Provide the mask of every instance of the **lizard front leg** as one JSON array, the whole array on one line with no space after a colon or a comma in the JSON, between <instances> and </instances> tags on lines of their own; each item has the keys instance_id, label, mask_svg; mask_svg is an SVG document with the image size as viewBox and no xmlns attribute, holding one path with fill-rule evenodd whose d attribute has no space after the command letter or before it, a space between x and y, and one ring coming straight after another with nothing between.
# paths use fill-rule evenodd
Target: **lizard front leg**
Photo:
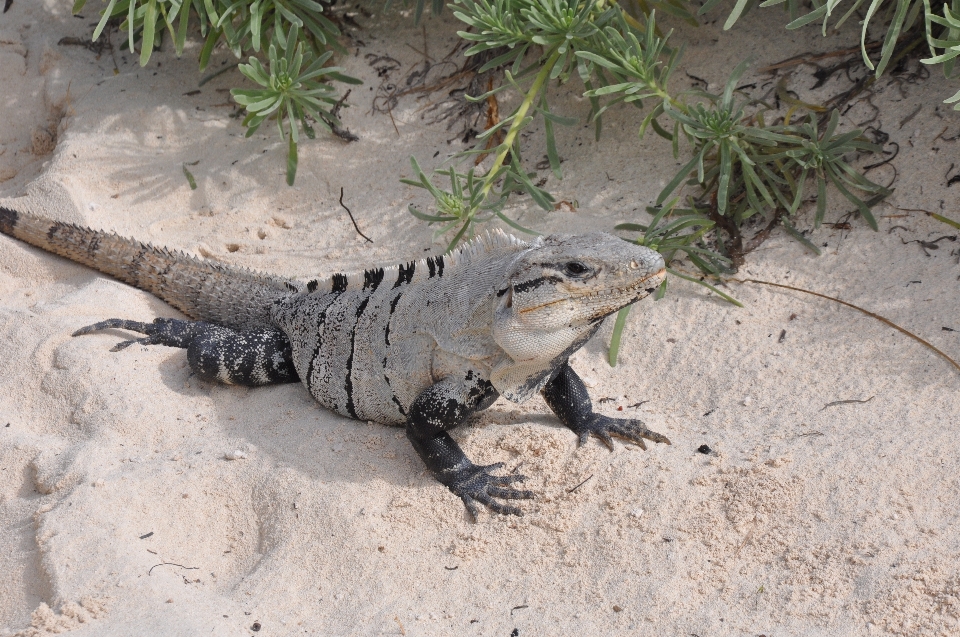
<instances>
[{"instance_id":1,"label":"lizard front leg","mask_svg":"<svg viewBox=\"0 0 960 637\"><path fill-rule=\"evenodd\" d=\"M585 444L591 433L597 436L612 450L613 442L611 435L622 437L646 449L644 439L671 444L665 436L647 429L642 421L634 419L617 419L595 413L586 386L569 364L565 363L558 370L542 391L542 395L547 403L561 421L565 425L578 435L578 444Z\"/></svg>"},{"instance_id":2,"label":"lizard front leg","mask_svg":"<svg viewBox=\"0 0 960 637\"><path fill-rule=\"evenodd\" d=\"M477 521L479 502L499 514L523 515L519 508L501 503L497 499L528 499L533 497L532 491L513 489L509 485L526 479L520 475L492 476L491 471L504 467L502 462L489 465L477 465L470 460L447 432L460 424L492 395L496 396L495 390L487 381L467 382L448 379L433 385L418 396L409 409L406 427L406 433L416 451L437 480L462 499L473 519Z\"/></svg>"},{"instance_id":3,"label":"lizard front leg","mask_svg":"<svg viewBox=\"0 0 960 637\"><path fill-rule=\"evenodd\" d=\"M186 349L188 363L195 374L205 380L248 386L258 386L299 381L299 377L294 367L290 343L285 334L276 328L240 331L205 322L158 318L149 323L117 319L110 319L76 330L73 337L107 329L122 329L145 334L145 337L123 341L114 346L111 351L118 351L133 344L150 345L162 345Z\"/></svg>"}]
</instances>

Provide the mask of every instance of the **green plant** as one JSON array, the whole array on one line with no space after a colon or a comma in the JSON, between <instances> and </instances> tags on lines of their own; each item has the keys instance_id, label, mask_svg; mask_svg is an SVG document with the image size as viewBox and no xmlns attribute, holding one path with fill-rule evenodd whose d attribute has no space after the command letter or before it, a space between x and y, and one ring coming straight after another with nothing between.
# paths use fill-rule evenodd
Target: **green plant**
<instances>
[{"instance_id":1,"label":"green plant","mask_svg":"<svg viewBox=\"0 0 960 637\"><path fill-rule=\"evenodd\" d=\"M706 287L730 303L742 307L740 302L703 280L681 272L671 267L678 255L686 257L702 272L716 277L729 271L731 261L705 245L704 236L713 229L715 222L705 218L697 209L676 209L679 199L675 198L665 205L647 208L647 212L653 216L649 224L625 223L616 225L613 229L625 232L638 232L642 233L634 242L660 252L663 256L670 274ZM619 311L615 322L608 355L609 365L616 366L623 332L630 309L629 305ZM667 290L669 279L665 279L655 294L656 299L662 298Z\"/></svg>"},{"instance_id":2,"label":"green plant","mask_svg":"<svg viewBox=\"0 0 960 637\"><path fill-rule=\"evenodd\" d=\"M513 88L523 97L519 106L506 118L480 136L481 141L506 130L490 168L481 176L473 168L463 174L452 168L440 171L452 184L448 191L434 185L413 159L415 178L403 182L429 190L439 213L431 216L410 205L411 214L430 223L441 223L438 234L456 230L449 245L451 249L479 223L497 218L528 232L501 212L509 196L517 191L529 194L538 205L549 210L554 200L522 168L519 132L542 115L550 168L561 177L552 125L570 123L548 110L545 88L550 80L565 82L575 73L581 79L599 137L604 111L618 104L650 105L637 130L641 136L649 129L672 142L675 155L679 156L681 139L689 142L693 156L660 193L656 204L661 205L684 183L697 187L686 208L677 211L675 204L654 210L651 224L619 224L618 231L644 231L639 241L661 251L669 263L681 251L707 278L734 271L743 263L743 256L762 242L777 224L814 252L819 250L789 222L803 201L808 182L815 183L817 206L814 225L823 223L829 182L853 204L874 230L877 226L869 207L890 192L862 176L846 159L852 152L874 152L880 149L862 138L862 131L839 132L836 110L819 122L816 114L790 109L782 123L765 123L766 105L737 96L736 85L746 68L746 62L734 69L721 96L697 90L671 94L667 85L681 53L667 44L670 33L661 34L652 13L632 15L618 5L601 0L455 0L454 15L472 28L459 34L473 44L467 56L490 50L499 53L483 69L509 65L502 87L473 99L481 100L502 89ZM611 362L615 362L627 310L619 314L611 347ZM756 218L764 218L765 228L745 241L741 229ZM671 274L705 285L728 300L734 301L702 279L670 269ZM537 50L536 62L522 68L525 54ZM672 120L672 132L660 122L663 115ZM748 3L738 2L733 21ZM478 149L462 155L486 152Z\"/></svg>"},{"instance_id":3,"label":"green plant","mask_svg":"<svg viewBox=\"0 0 960 637\"><path fill-rule=\"evenodd\" d=\"M797 124L765 125L762 108L746 100L735 99L735 86L747 66L741 63L733 72L721 96L699 91L672 95L666 90L670 75L679 58L679 51L667 48L667 36L659 36L652 14L640 31L618 6L572 0L457 0L455 15L474 29L460 35L474 43L467 55L489 50L504 51L486 65L512 64L502 88L515 87L524 97L512 114L479 137L484 140L509 126L490 169L482 176L446 171L455 187L445 191L433 186L415 161L413 165L416 179L405 182L430 190L441 213L430 216L411 206L411 213L424 221L445 223L440 232L456 229L451 248L477 223L497 217L518 228L501 211L511 192L527 192L541 208L552 208L553 198L535 185L522 167L518 132L538 115L543 115L549 164L559 178L560 174L552 124L570 122L549 112L543 88L550 78L567 79L575 69L591 102L591 113L599 136L602 113L616 104L654 102L639 126L640 136L649 128L672 142L678 155L680 139L687 139L693 147L693 157L675 176L657 199L661 205L694 170L702 192L698 199L709 203L691 207L715 222L733 245L720 244L721 251L738 267L751 246L744 246L738 229L755 215L762 215L773 225L783 222L789 233L816 250L785 218L797 212L809 176L817 182L817 226L823 221L828 181L853 203L871 226L877 227L867 204L856 192L884 196L888 191L864 178L843 159L851 151L874 151L878 149L860 138L860 131L838 133L836 115L826 124L826 135L820 137L814 115L801 115ZM520 70L525 53L535 44L543 50L537 62ZM663 128L658 118L665 114L674 120L672 133ZM531 78L524 89L519 78Z\"/></svg>"},{"instance_id":4,"label":"green plant","mask_svg":"<svg viewBox=\"0 0 960 637\"><path fill-rule=\"evenodd\" d=\"M342 75L339 67L323 67L334 52L329 51L314 59L306 69L301 70L304 64L304 47L302 42L297 42L298 29L293 25L285 39L277 37L276 42L270 44L268 52L268 67L264 67L256 57L250 56L248 64L240 64L239 69L244 76L263 87L258 89L232 89L231 93L235 100L246 108L247 115L242 123L247 129L247 138L255 133L267 118L273 116L282 137L288 140L287 169L287 183L293 186L298 164L299 128L312 140L315 136L311 120L329 130L331 124L339 125L339 121L329 107L337 103L337 91L332 86L316 81L325 76L349 83L359 83L359 81Z\"/></svg>"},{"instance_id":5,"label":"green plant","mask_svg":"<svg viewBox=\"0 0 960 637\"><path fill-rule=\"evenodd\" d=\"M97 40L111 18L121 19L120 29L127 34L125 45L133 52L140 46L139 63L145 67L166 30L172 39L177 56L182 55L190 23L195 20L204 43L198 56L200 69L204 70L216 45L222 41L238 59L249 54L249 63L237 65L246 78L260 85L259 89L231 89L234 99L246 109L248 114L244 121L249 138L267 117L275 117L282 137L288 141L287 183L294 184L298 160L298 127L310 138L314 137L314 122L327 129L338 121L327 106L337 102L337 92L331 85L318 82L320 78L355 84L360 82L341 73L339 68L324 67L330 58L340 30L323 15L324 5L313 0L103 0L107 3L91 39ZM254 55L262 52L268 42L266 67ZM76 0L72 10L77 14L85 5L87 0Z\"/></svg>"},{"instance_id":6,"label":"green plant","mask_svg":"<svg viewBox=\"0 0 960 637\"><path fill-rule=\"evenodd\" d=\"M735 267L742 265L744 255L759 243L745 243L741 230L745 222L760 214L767 222L764 234L781 224L787 232L818 255L820 251L792 226L789 217L797 212L804 196L806 184L812 179L816 185L815 228L822 223L826 207L828 182L850 201L873 229L878 227L870 209L871 204L854 193L860 191L881 198L889 194L889 190L866 179L846 161L845 156L853 152L877 152L881 148L864 140L860 130L838 133L839 113L833 109L821 135L815 113L802 116L799 124L765 125L763 114L767 107L748 100L735 98L735 87L746 67L745 63L738 66L730 77L721 96L699 91L697 96L703 100L681 110L667 106L666 113L677 122L671 140L681 133L692 142L694 156L675 176L659 194L657 204L664 202L691 173L696 176L688 183L699 186L697 209L715 221L723 232L717 234L720 251L730 258Z\"/></svg>"},{"instance_id":7,"label":"green plant","mask_svg":"<svg viewBox=\"0 0 960 637\"><path fill-rule=\"evenodd\" d=\"M960 55L960 0L953 0L953 7L952 11L945 1L942 6L943 17L938 16L930 9L929 0L924 0L925 16L925 30L932 58L921 60L926 64L943 64L943 72L945 77L953 77L955 69L955 58ZM960 110L960 90L944 102L948 103L954 103L954 110ZM942 27L939 37L933 37L933 27L934 23ZM937 48L943 50L941 54L937 54Z\"/></svg>"},{"instance_id":8,"label":"green plant","mask_svg":"<svg viewBox=\"0 0 960 637\"><path fill-rule=\"evenodd\" d=\"M943 64L944 77L951 78L954 74L953 59L960 54L960 0L941 1L938 5L930 0L862 0L850 0L841 15L843 0L813 0L811 10L801 16L801 0L766 0L758 6L765 7L785 4L791 18L786 29L795 29L819 21L824 37L834 17L832 28L837 29L853 16L859 16L856 11L866 5L866 13L862 19L860 46L864 64L879 77L886 69L896 50L913 46L912 42L900 42L901 36L917 24L922 12L925 33L918 38L927 43L932 57L922 60L924 64ZM886 22L886 30L880 50L880 56L876 63L871 59L867 45L869 29L879 18ZM724 29L730 29L745 12L755 4L754 0L737 0L724 25ZM702 15L716 6L721 0L709 0L697 12ZM953 108L960 110L960 91L945 102L958 102ZM937 8L942 8L943 18L937 15Z\"/></svg>"},{"instance_id":9,"label":"green plant","mask_svg":"<svg viewBox=\"0 0 960 637\"><path fill-rule=\"evenodd\" d=\"M451 178L452 188L447 191L432 185L429 178L414 160L415 179L404 182L430 190L440 214L428 215L411 206L410 213L423 220L446 223L442 230L458 228L449 248L473 231L473 224L497 217L523 232L531 232L505 216L502 210L512 192L528 193L541 208L552 210L554 198L532 182L531 175L523 169L519 133L537 118L543 116L548 164L555 175L562 176L553 125L572 125L577 119L558 116L550 111L545 90L550 80L565 82L576 72L586 89L599 136L602 112L616 102L626 102L641 107L644 99L669 100L665 86L678 55L673 51L664 65L666 37L658 36L652 15L643 32L630 27L623 11L615 4L577 0L455 0L454 15L472 28L458 34L473 43L466 56L492 50L499 53L479 71L507 65L504 84L488 93L470 99L481 100L511 87L523 96L520 104L506 117L478 137L481 142L503 133L502 141L491 150L481 149L465 152L462 156L493 153L492 166L481 176L449 170L439 172ZM541 52L534 63L522 66L527 53L535 48ZM664 111L658 105L644 122L644 126ZM621 94L602 107L600 98L615 93Z\"/></svg>"}]
</instances>

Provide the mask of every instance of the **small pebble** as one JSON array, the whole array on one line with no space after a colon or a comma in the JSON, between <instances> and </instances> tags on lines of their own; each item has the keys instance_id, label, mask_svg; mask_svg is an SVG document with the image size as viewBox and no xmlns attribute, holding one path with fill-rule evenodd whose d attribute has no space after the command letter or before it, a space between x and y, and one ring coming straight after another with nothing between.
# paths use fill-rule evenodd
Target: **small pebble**
<instances>
[{"instance_id":1,"label":"small pebble","mask_svg":"<svg viewBox=\"0 0 960 637\"><path fill-rule=\"evenodd\" d=\"M631 511L630 515L636 518L640 518L643 515L644 511L642 508L636 508Z\"/></svg>"},{"instance_id":2,"label":"small pebble","mask_svg":"<svg viewBox=\"0 0 960 637\"><path fill-rule=\"evenodd\" d=\"M241 450L233 450L235 451L227 452L224 456L226 460L234 460L245 459L247 458L247 454Z\"/></svg>"},{"instance_id":3,"label":"small pebble","mask_svg":"<svg viewBox=\"0 0 960 637\"><path fill-rule=\"evenodd\" d=\"M712 453L712 450L708 445L704 444L699 447L698 447L696 451L701 454L708 455Z\"/></svg>"},{"instance_id":4,"label":"small pebble","mask_svg":"<svg viewBox=\"0 0 960 637\"><path fill-rule=\"evenodd\" d=\"M753 400L751 396L747 396L743 399L742 403L744 406L748 406L752 404Z\"/></svg>"}]
</instances>

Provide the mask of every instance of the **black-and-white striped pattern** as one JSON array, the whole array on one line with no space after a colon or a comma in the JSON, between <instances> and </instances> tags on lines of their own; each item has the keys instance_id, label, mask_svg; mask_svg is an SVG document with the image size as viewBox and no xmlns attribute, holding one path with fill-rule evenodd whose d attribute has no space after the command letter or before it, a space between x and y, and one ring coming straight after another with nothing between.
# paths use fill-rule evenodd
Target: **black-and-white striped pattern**
<instances>
[{"instance_id":1,"label":"black-and-white striped pattern","mask_svg":"<svg viewBox=\"0 0 960 637\"><path fill-rule=\"evenodd\" d=\"M296 369L314 397L326 407L348 417L391 424L404 424L409 406L422 391L444 377L466 377L468 373L486 379L499 350L489 329L493 308L489 300L503 277L506 264L529 245L504 233L490 233L450 254L351 275L336 274L324 280L308 282L303 292L275 302L274 321L290 337Z\"/></svg>"}]
</instances>

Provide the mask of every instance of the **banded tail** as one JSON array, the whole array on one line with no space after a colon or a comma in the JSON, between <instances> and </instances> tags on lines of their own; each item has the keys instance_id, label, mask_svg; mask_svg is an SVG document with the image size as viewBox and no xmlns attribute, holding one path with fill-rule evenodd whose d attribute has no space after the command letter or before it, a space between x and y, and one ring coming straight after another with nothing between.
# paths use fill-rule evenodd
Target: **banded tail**
<instances>
[{"instance_id":1,"label":"banded tail","mask_svg":"<svg viewBox=\"0 0 960 637\"><path fill-rule=\"evenodd\" d=\"M50 252L87 266L155 295L194 319L207 321L237 329L248 329L271 325L270 311L273 301L290 293L295 283L242 268L238 268L199 259L181 252L160 248L112 233L103 232L22 213L0 206L0 232Z\"/></svg>"}]
</instances>

